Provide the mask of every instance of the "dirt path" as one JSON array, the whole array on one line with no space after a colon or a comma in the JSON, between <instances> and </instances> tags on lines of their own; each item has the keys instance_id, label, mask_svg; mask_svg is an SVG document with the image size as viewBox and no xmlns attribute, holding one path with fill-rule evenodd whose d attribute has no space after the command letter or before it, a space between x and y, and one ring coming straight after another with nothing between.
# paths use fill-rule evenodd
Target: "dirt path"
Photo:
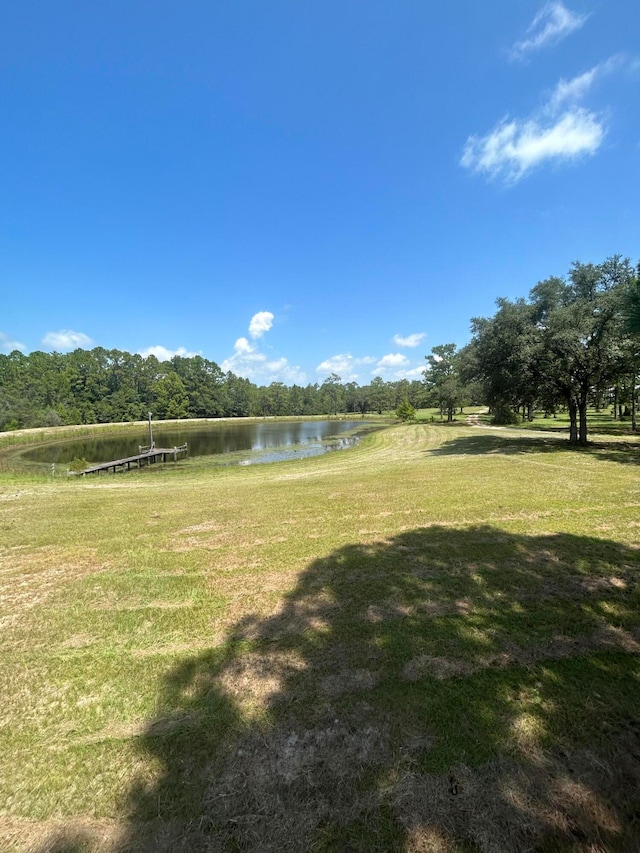
<instances>
[{"instance_id":1,"label":"dirt path","mask_svg":"<svg viewBox=\"0 0 640 853\"><path fill-rule=\"evenodd\" d=\"M480 412L468 415L465 421L467 425L472 426L484 426L480 420L480 415L484 415L488 413L489 409L485 409Z\"/></svg>"}]
</instances>

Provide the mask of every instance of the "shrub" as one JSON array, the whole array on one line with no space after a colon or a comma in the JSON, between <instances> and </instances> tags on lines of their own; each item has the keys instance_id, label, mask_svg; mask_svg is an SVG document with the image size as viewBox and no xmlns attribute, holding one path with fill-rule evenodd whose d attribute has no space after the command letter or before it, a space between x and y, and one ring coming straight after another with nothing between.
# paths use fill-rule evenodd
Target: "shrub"
<instances>
[{"instance_id":1,"label":"shrub","mask_svg":"<svg viewBox=\"0 0 640 853\"><path fill-rule=\"evenodd\" d=\"M400 404L396 410L395 414L397 418L405 422L407 421L414 420L416 415L416 410L410 403L406 398Z\"/></svg>"},{"instance_id":2,"label":"shrub","mask_svg":"<svg viewBox=\"0 0 640 853\"><path fill-rule=\"evenodd\" d=\"M509 406L505 404L502 404L495 407L493 413L493 423L500 425L510 425L519 424L521 421L520 415Z\"/></svg>"},{"instance_id":3,"label":"shrub","mask_svg":"<svg viewBox=\"0 0 640 853\"><path fill-rule=\"evenodd\" d=\"M79 474L86 469L89 465L88 461L83 458L75 457L69 464L69 471Z\"/></svg>"}]
</instances>

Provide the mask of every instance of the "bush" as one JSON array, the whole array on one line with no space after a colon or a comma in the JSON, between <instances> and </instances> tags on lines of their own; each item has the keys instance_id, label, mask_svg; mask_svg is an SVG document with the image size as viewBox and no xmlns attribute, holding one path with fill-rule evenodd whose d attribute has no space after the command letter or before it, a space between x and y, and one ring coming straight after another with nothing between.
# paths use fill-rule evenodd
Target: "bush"
<instances>
[{"instance_id":1,"label":"bush","mask_svg":"<svg viewBox=\"0 0 640 853\"><path fill-rule=\"evenodd\" d=\"M499 405L494 408L493 413L493 418L492 423L499 425L513 425L521 423L521 416L508 405Z\"/></svg>"},{"instance_id":2,"label":"bush","mask_svg":"<svg viewBox=\"0 0 640 853\"><path fill-rule=\"evenodd\" d=\"M410 403L406 398L398 407L395 412L396 417L401 420L405 422L415 419L416 414L416 410Z\"/></svg>"}]
</instances>

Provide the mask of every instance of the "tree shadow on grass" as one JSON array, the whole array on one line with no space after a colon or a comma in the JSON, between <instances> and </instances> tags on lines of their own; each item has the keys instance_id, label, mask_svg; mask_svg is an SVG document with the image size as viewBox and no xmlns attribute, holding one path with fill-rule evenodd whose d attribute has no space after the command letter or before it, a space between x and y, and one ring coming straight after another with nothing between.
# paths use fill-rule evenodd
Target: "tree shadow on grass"
<instances>
[{"instance_id":1,"label":"tree shadow on grass","mask_svg":"<svg viewBox=\"0 0 640 853\"><path fill-rule=\"evenodd\" d=\"M567 437L552 436L542 433L538 436L505 434L496 429L495 433L457 436L432 449L426 450L426 454L434 456L445 455L520 455L530 453L559 452L590 454L595 458L629 464L640 464L640 444L624 441L610 441L604 442L590 441L586 447L569 444Z\"/></svg>"},{"instance_id":2,"label":"tree shadow on grass","mask_svg":"<svg viewBox=\"0 0 640 853\"><path fill-rule=\"evenodd\" d=\"M639 552L611 541L568 535L519 536L486 525L462 529L437 526L408 531L376 544L350 544L310 564L270 618L247 615L234 625L222 644L179 662L163 679L157 716L149 721L137 745L156 771L129 791L121 804L126 829L111 851L419 851L636 850L640 829L640 684ZM80 849L70 839L56 851ZM107 849L96 837L94 850Z\"/></svg>"},{"instance_id":3,"label":"tree shadow on grass","mask_svg":"<svg viewBox=\"0 0 640 853\"><path fill-rule=\"evenodd\" d=\"M588 429L589 433L604 435L616 436L623 440L638 434L633 431L631 419L628 415L622 420L613 420L611 414L606 414L592 412L588 413ZM563 432L568 435L569 427L568 421L555 421L552 417L545 420L537 420L530 424L524 425L529 429L544 432Z\"/></svg>"},{"instance_id":4,"label":"tree shadow on grass","mask_svg":"<svg viewBox=\"0 0 640 853\"><path fill-rule=\"evenodd\" d=\"M569 449L567 440L558 437L526 436L504 434L497 429L492 433L469 434L458 436L446 441L437 447L426 450L425 454L432 456L451 455L488 455L492 454L511 455L536 452L545 452Z\"/></svg>"}]
</instances>

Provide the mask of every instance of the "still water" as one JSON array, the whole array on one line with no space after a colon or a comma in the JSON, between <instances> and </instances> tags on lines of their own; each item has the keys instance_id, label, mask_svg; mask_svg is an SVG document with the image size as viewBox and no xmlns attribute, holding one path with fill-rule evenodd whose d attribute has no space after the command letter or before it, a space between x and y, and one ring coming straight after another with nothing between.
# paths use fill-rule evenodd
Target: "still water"
<instances>
[{"instance_id":1,"label":"still water","mask_svg":"<svg viewBox=\"0 0 640 853\"><path fill-rule=\"evenodd\" d=\"M307 457L354 446L365 432L373 427L369 422L347 420L343 421L250 422L228 421L213 423L201 428L154 425L153 436L157 447L171 448L188 442L189 457L219 454L234 454L231 464L249 464ZM139 433L133 432L126 437L84 438L35 448L25 452L22 456L31 462L67 464L77 458L86 459L90 464L120 459L137 454L139 445L148 443L148 432L142 426Z\"/></svg>"}]
</instances>

